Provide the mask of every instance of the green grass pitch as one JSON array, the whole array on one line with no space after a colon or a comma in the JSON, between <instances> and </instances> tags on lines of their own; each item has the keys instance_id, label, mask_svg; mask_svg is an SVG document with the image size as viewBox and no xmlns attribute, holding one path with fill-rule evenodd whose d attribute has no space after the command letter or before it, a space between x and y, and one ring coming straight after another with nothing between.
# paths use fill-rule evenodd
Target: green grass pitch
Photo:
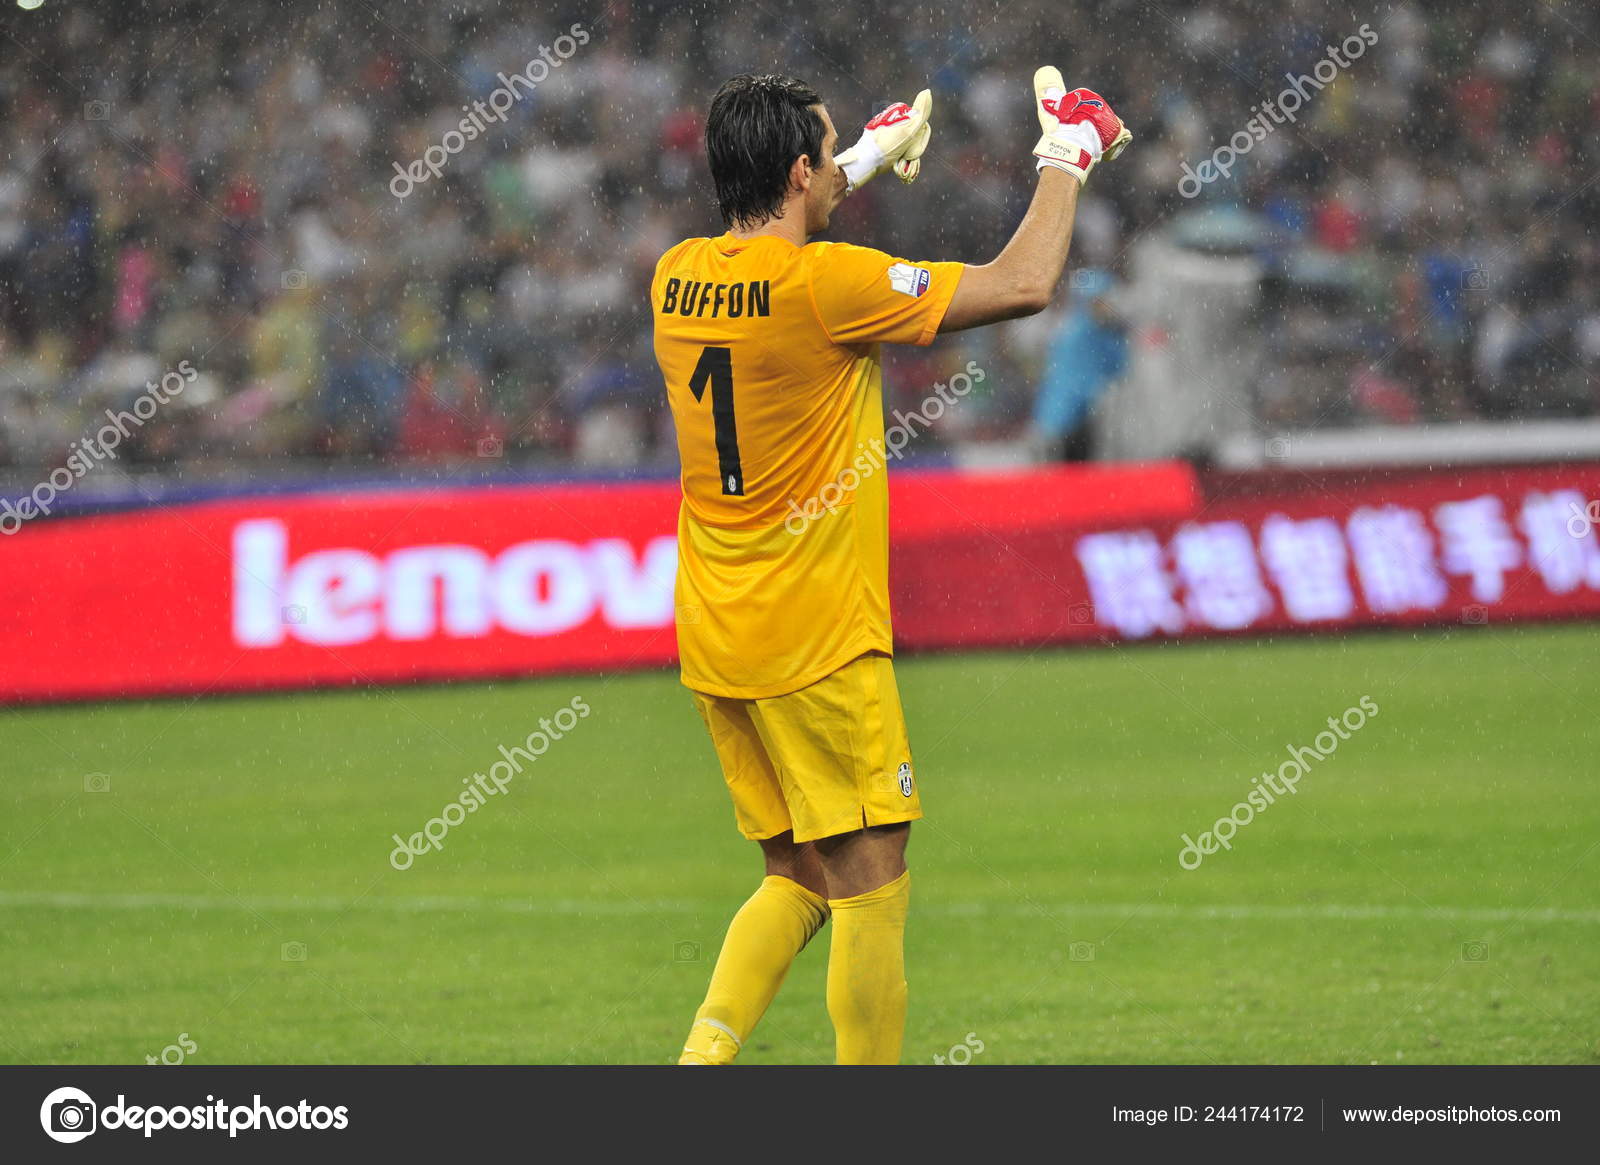
<instances>
[{"instance_id":1,"label":"green grass pitch","mask_svg":"<svg viewBox=\"0 0 1600 1165\"><path fill-rule=\"evenodd\" d=\"M913 828L908 1064L983 1044L973 1063L1600 1062L1600 711L1596 705L1600 627L1571 626L908 659L898 667L928 819ZM195 1063L671 1062L704 986L723 926L759 876L755 848L738 837L704 732L674 674L657 673L485 685L34 709L0 715L0 1060L140 1064L187 1036ZM390 868L391 834L418 831L462 786L575 695L594 712L405 873ZM1304 745L1365 695L1381 711L1193 873L1178 868L1179 835L1209 829L1291 745ZM827 1062L826 932L800 959L743 1062Z\"/></svg>"}]
</instances>

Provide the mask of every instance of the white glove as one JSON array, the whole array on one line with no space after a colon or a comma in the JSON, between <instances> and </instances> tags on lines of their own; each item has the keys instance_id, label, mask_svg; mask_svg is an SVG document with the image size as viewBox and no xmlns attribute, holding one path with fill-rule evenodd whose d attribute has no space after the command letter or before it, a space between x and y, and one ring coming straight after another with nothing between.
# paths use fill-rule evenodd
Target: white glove
<instances>
[{"instance_id":1,"label":"white glove","mask_svg":"<svg viewBox=\"0 0 1600 1165\"><path fill-rule=\"evenodd\" d=\"M1037 70L1034 77L1036 109L1043 133L1034 150L1039 170L1048 165L1065 170L1084 183L1097 161L1114 159L1131 140L1132 135L1104 98L1092 90L1083 88L1066 91L1059 69L1046 65Z\"/></svg>"},{"instance_id":2,"label":"white glove","mask_svg":"<svg viewBox=\"0 0 1600 1165\"><path fill-rule=\"evenodd\" d=\"M932 93L924 88L909 107L902 102L891 105L870 120L856 144L835 157L844 172L848 194L892 166L897 176L907 183L914 181L920 172L920 161L931 136Z\"/></svg>"}]
</instances>

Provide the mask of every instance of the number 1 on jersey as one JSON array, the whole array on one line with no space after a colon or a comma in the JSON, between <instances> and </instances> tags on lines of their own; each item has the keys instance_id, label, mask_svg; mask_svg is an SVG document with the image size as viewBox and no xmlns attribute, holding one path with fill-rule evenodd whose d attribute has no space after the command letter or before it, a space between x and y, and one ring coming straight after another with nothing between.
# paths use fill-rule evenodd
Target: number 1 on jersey
<instances>
[{"instance_id":1,"label":"number 1 on jersey","mask_svg":"<svg viewBox=\"0 0 1600 1165\"><path fill-rule=\"evenodd\" d=\"M708 380L711 388L713 422L723 495L744 496L744 488L734 411L734 389L731 362L731 350L727 347L707 346L703 350L690 379L689 388L697 402L702 401Z\"/></svg>"}]
</instances>

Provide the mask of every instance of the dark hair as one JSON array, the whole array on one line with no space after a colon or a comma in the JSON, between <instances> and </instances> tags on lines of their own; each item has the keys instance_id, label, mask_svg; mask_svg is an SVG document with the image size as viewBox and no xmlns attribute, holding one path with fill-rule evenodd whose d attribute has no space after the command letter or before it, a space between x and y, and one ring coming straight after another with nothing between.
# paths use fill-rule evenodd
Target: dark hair
<instances>
[{"instance_id":1,"label":"dark hair","mask_svg":"<svg viewBox=\"0 0 1600 1165\"><path fill-rule=\"evenodd\" d=\"M756 227L778 215L789 192L789 171L796 158L805 154L814 166L820 165L825 131L823 120L813 107L821 104L821 98L811 87L794 78L777 74L741 74L726 81L713 98L705 127L709 165L722 218L728 226Z\"/></svg>"}]
</instances>

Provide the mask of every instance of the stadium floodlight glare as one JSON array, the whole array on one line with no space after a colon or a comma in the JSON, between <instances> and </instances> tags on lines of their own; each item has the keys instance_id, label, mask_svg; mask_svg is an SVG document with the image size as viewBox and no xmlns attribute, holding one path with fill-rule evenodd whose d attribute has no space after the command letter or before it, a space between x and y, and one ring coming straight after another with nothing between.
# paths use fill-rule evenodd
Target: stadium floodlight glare
<instances>
[{"instance_id":1,"label":"stadium floodlight glare","mask_svg":"<svg viewBox=\"0 0 1600 1165\"><path fill-rule=\"evenodd\" d=\"M45 0L17 0L17 6L22 9L31 11L40 8Z\"/></svg>"}]
</instances>

